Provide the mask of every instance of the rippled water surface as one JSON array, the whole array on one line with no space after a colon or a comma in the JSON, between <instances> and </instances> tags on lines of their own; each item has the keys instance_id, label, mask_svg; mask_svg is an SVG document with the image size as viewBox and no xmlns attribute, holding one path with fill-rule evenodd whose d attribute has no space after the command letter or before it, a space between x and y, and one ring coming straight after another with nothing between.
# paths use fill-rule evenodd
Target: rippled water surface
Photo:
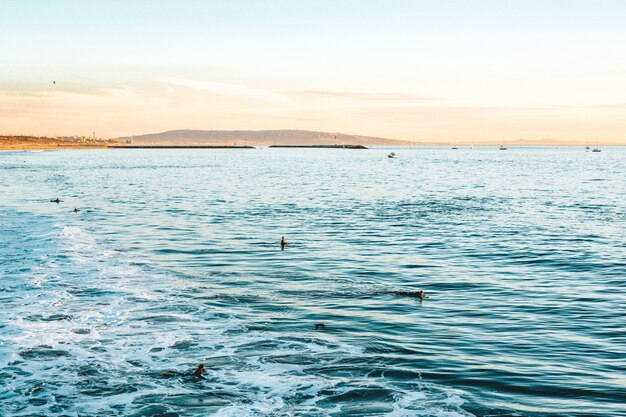
<instances>
[{"instance_id":1,"label":"rippled water surface","mask_svg":"<svg viewBox=\"0 0 626 417\"><path fill-rule=\"evenodd\" d=\"M396 149L397 159L386 158L389 149L350 150L276 149L236 150L97 150L0 153L0 416L78 415L127 416L613 416L626 414L626 148L605 148L602 153L587 153L578 148L476 149ZM392 292L420 289L432 297L421 302ZM204 380L187 375L201 362L207 366ZM279 243L282 234L291 242L282 252Z\"/></svg>"}]
</instances>

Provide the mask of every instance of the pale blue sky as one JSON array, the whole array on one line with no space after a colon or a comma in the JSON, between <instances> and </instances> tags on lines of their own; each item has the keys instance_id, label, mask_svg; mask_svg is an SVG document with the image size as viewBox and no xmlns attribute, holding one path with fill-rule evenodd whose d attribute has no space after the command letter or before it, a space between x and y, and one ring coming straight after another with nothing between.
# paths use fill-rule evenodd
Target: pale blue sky
<instances>
[{"instance_id":1,"label":"pale blue sky","mask_svg":"<svg viewBox=\"0 0 626 417\"><path fill-rule=\"evenodd\" d=\"M60 126L51 127L49 113L42 113L42 118L22 109L27 101L15 99L16 95L45 94L50 103L74 93L103 98L97 105L112 106L118 101L104 104L111 89L139 94L149 104L169 100L168 106L179 105L197 111L198 120L208 114L231 121L217 127L298 127L390 136L411 139L418 133L440 138L458 137L462 130L453 116L424 119L424 111L471 108L496 109L583 106L616 106L626 101L626 0L482 1L341 1L37 1L1 0L0 9L0 109L21 114L21 126L40 131L48 127L56 133ZM248 99L242 114L219 114L217 96L244 99L248 92L256 100L282 93L294 106L255 110ZM349 92L372 98L364 115L362 100L338 101L338 95ZM178 127L197 119L177 118L174 111L170 120L153 128ZM341 124L323 111L330 108L344 113ZM556 136L555 124L531 135ZM380 94L404 98L393 103L380 103ZM151 128L145 121L135 128L123 121L130 130ZM376 125L364 126L362 121L375 115ZM601 116L612 124L615 109ZM8 121L0 120L0 131L11 127ZM79 119L88 124L91 118L85 112ZM382 105L378 114L372 101ZM374 131L357 131L359 125ZM571 112L563 118L579 118ZM122 123L114 118L107 123ZM479 127L469 129L476 135Z\"/></svg>"}]
</instances>

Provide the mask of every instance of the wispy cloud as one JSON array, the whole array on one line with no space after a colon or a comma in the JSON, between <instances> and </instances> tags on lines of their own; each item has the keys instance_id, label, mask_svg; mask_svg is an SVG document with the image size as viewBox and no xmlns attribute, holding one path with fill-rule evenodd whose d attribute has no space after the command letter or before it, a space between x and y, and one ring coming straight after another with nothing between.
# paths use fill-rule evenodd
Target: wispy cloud
<instances>
[{"instance_id":1,"label":"wispy cloud","mask_svg":"<svg viewBox=\"0 0 626 417\"><path fill-rule=\"evenodd\" d=\"M151 118L161 118L170 111L167 98L151 96L136 88L123 86L99 89L88 92L58 91L37 91L20 94L0 90L0 132L15 132L25 134L55 135L82 134L95 130L100 134L114 136L120 133L125 133L131 124L148 124ZM142 109L140 113L137 109Z\"/></svg>"},{"instance_id":2,"label":"wispy cloud","mask_svg":"<svg viewBox=\"0 0 626 417\"><path fill-rule=\"evenodd\" d=\"M606 101L584 106L501 106L464 103L449 99L438 100L411 94L320 90L298 90L280 93L240 85L197 81L180 78L161 78L157 85L142 86L114 85L110 87L81 90L52 88L19 92L0 89L0 133L13 133L51 135L84 134L96 131L99 135L115 137L132 134L184 128L193 129L276 129L287 128L360 133L364 135L419 140L449 141L453 139L482 140L500 140L508 137L534 139L549 137L572 140L583 140L589 136L624 142L620 132L626 131L626 119L622 116L626 103Z\"/></svg>"},{"instance_id":3,"label":"wispy cloud","mask_svg":"<svg viewBox=\"0 0 626 417\"><path fill-rule=\"evenodd\" d=\"M255 99L273 103L287 105L291 104L291 100L287 96L268 90L253 88L240 84L221 83L170 77L155 77L155 81L171 85L189 88L195 90L228 97L245 98Z\"/></svg>"},{"instance_id":4,"label":"wispy cloud","mask_svg":"<svg viewBox=\"0 0 626 417\"><path fill-rule=\"evenodd\" d=\"M303 90L299 91L296 91L295 94L306 96L322 96L368 102L385 103L412 104L426 102L431 102L437 99L412 94L389 92L364 92L344 91L322 90Z\"/></svg>"},{"instance_id":5,"label":"wispy cloud","mask_svg":"<svg viewBox=\"0 0 626 417\"><path fill-rule=\"evenodd\" d=\"M626 109L626 103L610 103L608 104L602 104L594 106L594 108L609 109Z\"/></svg>"}]
</instances>

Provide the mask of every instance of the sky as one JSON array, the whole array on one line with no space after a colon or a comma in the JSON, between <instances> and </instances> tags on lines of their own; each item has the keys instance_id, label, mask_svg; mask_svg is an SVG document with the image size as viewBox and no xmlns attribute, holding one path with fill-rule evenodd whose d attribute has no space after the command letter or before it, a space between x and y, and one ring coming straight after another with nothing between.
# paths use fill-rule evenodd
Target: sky
<instances>
[{"instance_id":1,"label":"sky","mask_svg":"<svg viewBox=\"0 0 626 417\"><path fill-rule=\"evenodd\" d=\"M547 139L626 144L626 0L431 0L366 0L160 1L0 0L0 134L71 135L123 136L177 129L222 129L226 130L301 129L337 132L418 141L473 143L490 140Z\"/></svg>"}]
</instances>

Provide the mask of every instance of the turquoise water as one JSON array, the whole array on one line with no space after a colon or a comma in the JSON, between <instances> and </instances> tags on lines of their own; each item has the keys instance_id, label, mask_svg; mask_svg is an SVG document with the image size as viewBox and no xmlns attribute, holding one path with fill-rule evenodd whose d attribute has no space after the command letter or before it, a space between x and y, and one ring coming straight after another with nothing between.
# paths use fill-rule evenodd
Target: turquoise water
<instances>
[{"instance_id":1,"label":"turquoise water","mask_svg":"<svg viewBox=\"0 0 626 417\"><path fill-rule=\"evenodd\" d=\"M588 153L579 148L470 149L421 148L395 149L398 159L386 158L389 149L349 150L97 150L0 153L0 416L80 415L143 416L609 416L626 415L626 148L605 148L602 153ZM420 289L432 297L421 302L391 292ZM185 376L201 362L207 366L204 380ZM291 242L282 252L279 243L282 234Z\"/></svg>"}]
</instances>

